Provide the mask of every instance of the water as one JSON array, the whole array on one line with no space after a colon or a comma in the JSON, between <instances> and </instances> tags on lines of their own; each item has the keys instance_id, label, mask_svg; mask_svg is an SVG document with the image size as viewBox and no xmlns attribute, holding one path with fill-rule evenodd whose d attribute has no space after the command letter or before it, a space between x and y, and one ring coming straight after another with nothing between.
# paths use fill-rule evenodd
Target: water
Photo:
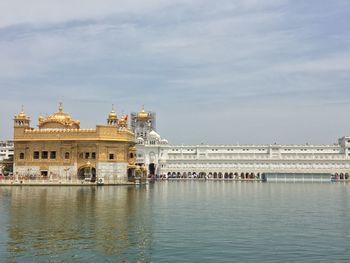
<instances>
[{"instance_id":1,"label":"water","mask_svg":"<svg viewBox=\"0 0 350 263\"><path fill-rule=\"evenodd\" d=\"M168 181L137 187L0 187L0 262L348 262L350 258L350 185L345 183L296 184L245 182L200 182L196 181L174 182Z\"/></svg>"}]
</instances>

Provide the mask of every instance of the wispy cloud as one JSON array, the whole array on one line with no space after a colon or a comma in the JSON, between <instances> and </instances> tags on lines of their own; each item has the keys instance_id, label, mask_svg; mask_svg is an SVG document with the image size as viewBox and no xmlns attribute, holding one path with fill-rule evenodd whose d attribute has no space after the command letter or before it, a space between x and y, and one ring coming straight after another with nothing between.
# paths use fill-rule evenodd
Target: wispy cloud
<instances>
[{"instance_id":1,"label":"wispy cloud","mask_svg":"<svg viewBox=\"0 0 350 263\"><path fill-rule=\"evenodd\" d=\"M350 109L345 101L350 100L349 84L350 54L349 22L350 2L343 0L326 1L256 0L225 0L218 2L207 0L195 0L105 1L89 0L84 2L35 0L31 1L0 1L0 88L2 92L1 103L5 105L0 122L3 137L11 137L11 117L23 103L33 117L43 112L55 110L57 101L63 99L68 110L80 119L85 126L93 126L97 122L103 122L111 104L115 103L120 110L131 111L137 110L143 104L159 113L158 125L161 134L176 142L196 142L197 138L211 142L249 141L251 135L256 138L254 142L269 142L283 137L292 141L312 137L315 128L328 125L328 118L336 119ZM350 124L342 123L341 127L330 129L319 129L315 140L326 142L350 129ZM187 131L181 134L174 131L177 126L185 126ZM297 127L301 130L296 133L290 127ZM261 129L250 134L246 130ZM223 135L216 136L218 128ZM236 126L247 127L236 130ZM304 116L300 123L298 116ZM289 123L278 126L282 122Z\"/></svg>"}]
</instances>

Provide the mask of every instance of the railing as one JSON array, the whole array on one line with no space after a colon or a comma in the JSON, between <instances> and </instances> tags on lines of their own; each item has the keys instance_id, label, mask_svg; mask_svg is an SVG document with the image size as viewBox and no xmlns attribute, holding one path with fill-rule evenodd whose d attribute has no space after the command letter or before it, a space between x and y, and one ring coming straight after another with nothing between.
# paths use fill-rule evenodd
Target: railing
<instances>
[{"instance_id":1,"label":"railing","mask_svg":"<svg viewBox=\"0 0 350 263\"><path fill-rule=\"evenodd\" d=\"M123 179L114 179L104 178L100 181L98 177L96 180L88 180L77 178L70 178L65 176L52 178L45 176L0 176L0 185L99 185L97 184L104 185L123 185L134 184L134 182L129 182Z\"/></svg>"}]
</instances>

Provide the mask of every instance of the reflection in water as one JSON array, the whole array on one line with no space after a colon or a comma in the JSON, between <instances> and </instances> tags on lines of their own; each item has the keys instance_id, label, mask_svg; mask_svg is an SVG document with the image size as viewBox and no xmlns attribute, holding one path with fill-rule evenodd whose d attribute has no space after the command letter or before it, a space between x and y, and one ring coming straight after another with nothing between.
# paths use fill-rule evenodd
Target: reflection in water
<instances>
[{"instance_id":1,"label":"reflection in water","mask_svg":"<svg viewBox=\"0 0 350 263\"><path fill-rule=\"evenodd\" d=\"M7 243L7 260L22 261L35 258L36 260L60 262L68 261L91 261L111 259L132 262L150 262L148 253L151 240L150 232L151 211L147 212L147 200L139 198L140 192L147 190L145 188L125 187L51 187L47 188L41 187L14 187L3 190L10 194L9 239ZM141 205L143 212L139 213Z\"/></svg>"},{"instance_id":2,"label":"reflection in water","mask_svg":"<svg viewBox=\"0 0 350 263\"><path fill-rule=\"evenodd\" d=\"M318 262L347 262L350 257L349 243L350 237L350 192L349 183L295 184L247 182L201 181L174 182L167 181L154 183L146 187L24 187L0 188L0 261L15 262L171 262Z\"/></svg>"}]
</instances>

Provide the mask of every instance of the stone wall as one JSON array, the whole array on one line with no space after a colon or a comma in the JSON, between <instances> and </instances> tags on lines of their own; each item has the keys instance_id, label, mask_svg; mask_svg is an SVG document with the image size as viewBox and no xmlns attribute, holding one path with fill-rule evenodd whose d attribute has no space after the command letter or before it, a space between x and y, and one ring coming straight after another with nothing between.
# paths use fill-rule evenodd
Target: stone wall
<instances>
[{"instance_id":1,"label":"stone wall","mask_svg":"<svg viewBox=\"0 0 350 263\"><path fill-rule=\"evenodd\" d=\"M50 176L54 177L52 178L58 178L56 177L63 178L74 178L74 180L77 176L77 167L75 166L49 166L49 171L48 169L49 175Z\"/></svg>"},{"instance_id":2,"label":"stone wall","mask_svg":"<svg viewBox=\"0 0 350 263\"><path fill-rule=\"evenodd\" d=\"M14 174L21 176L36 175L40 175L40 166L16 166L15 163L13 168Z\"/></svg>"},{"instance_id":3,"label":"stone wall","mask_svg":"<svg viewBox=\"0 0 350 263\"><path fill-rule=\"evenodd\" d=\"M113 180L121 182L126 182L128 181L127 172L127 163L118 163L102 162L98 162L96 167L97 173L97 178L103 178L106 180Z\"/></svg>"}]
</instances>

